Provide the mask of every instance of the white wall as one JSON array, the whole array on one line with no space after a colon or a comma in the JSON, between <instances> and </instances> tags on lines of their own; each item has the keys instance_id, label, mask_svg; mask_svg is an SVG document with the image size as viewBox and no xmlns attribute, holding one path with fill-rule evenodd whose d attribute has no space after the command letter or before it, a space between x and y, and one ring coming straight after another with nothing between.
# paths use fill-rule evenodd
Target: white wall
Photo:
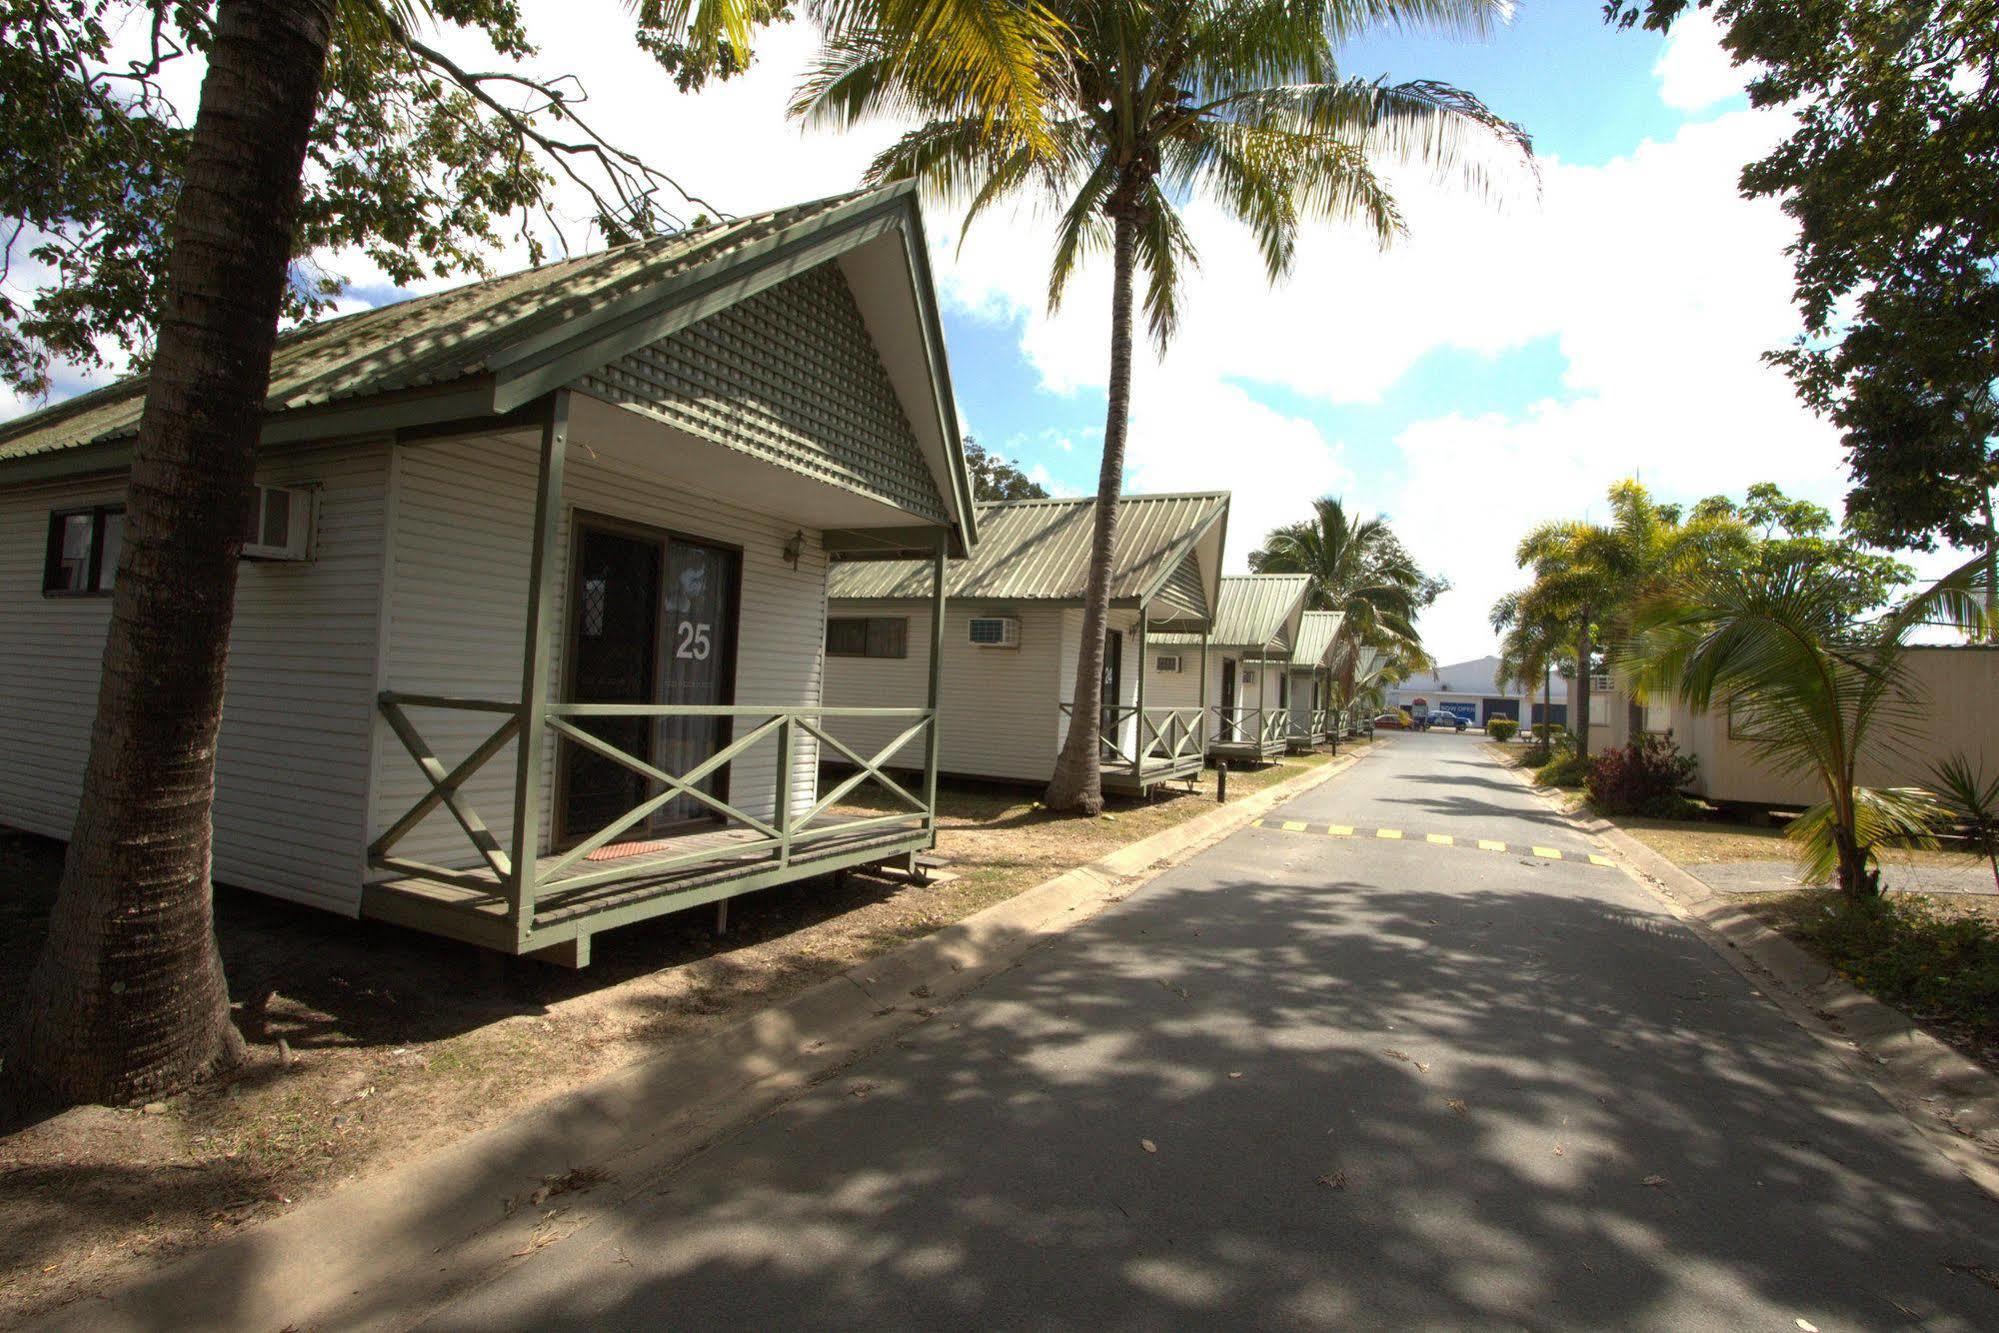
<instances>
[{"instance_id":1,"label":"white wall","mask_svg":"<svg viewBox=\"0 0 1999 1333\"><path fill-rule=\"evenodd\" d=\"M357 910L365 846L369 730L372 719L388 445L381 442L279 454L259 467L260 482L318 486L315 558L304 563L244 562L240 571L217 767L214 878L222 882L349 913ZM125 481L117 479L13 489L0 498L0 754L0 821L51 837L69 836L87 753L110 603L108 598L44 598L40 592L48 515L55 508L124 501Z\"/></svg>"},{"instance_id":2,"label":"white wall","mask_svg":"<svg viewBox=\"0 0 1999 1333\"><path fill-rule=\"evenodd\" d=\"M1911 715L1883 719L1872 732L1859 766L1858 781L1869 786L1934 786L1933 766L1961 752L1989 778L1999 774L1999 714L1992 705L1999 696L1999 649L1976 647L1928 647L1912 649L1905 658L1915 700ZM1730 733L1726 708L1697 716L1670 705L1663 720L1671 724L1677 748L1699 760L1694 790L1712 800L1801 807L1823 799L1822 790L1810 779L1776 771L1759 759L1752 744ZM1648 716L1648 725L1662 720Z\"/></svg>"},{"instance_id":3,"label":"white wall","mask_svg":"<svg viewBox=\"0 0 1999 1333\"><path fill-rule=\"evenodd\" d=\"M445 693L510 700L518 696L538 448L532 437L515 435L441 440L401 446L396 461L382 687L408 693ZM818 534L810 532L796 570L781 555L798 523L701 490L698 480L652 472L572 437L566 468L563 515L555 548L557 597L549 617L551 698L561 697L572 518L578 508L742 549L742 585L735 696L739 705L796 706L820 702L826 564ZM422 797L427 785L385 723L376 725L376 785L371 838ZM731 764L728 801L755 816L768 818L774 809L777 748L773 734ZM455 763L497 727L499 715L422 710L412 716L447 765ZM396 846L396 853L453 867L480 864L468 840L448 813L436 811ZM512 749L491 762L464 791L504 847L511 840ZM794 812L810 806L817 769L817 746L807 738L799 744L792 787ZM543 850L549 845L556 747L545 745L541 825ZM742 719L738 736L757 719Z\"/></svg>"},{"instance_id":4,"label":"white wall","mask_svg":"<svg viewBox=\"0 0 1999 1333\"><path fill-rule=\"evenodd\" d=\"M941 765L945 772L964 776L1036 783L1050 779L1067 723L1059 705L1071 702L1081 638L1081 610L1027 602L955 602L947 605L945 650L940 683ZM905 659L827 658L827 704L858 707L922 706L926 700L930 618L927 603L841 600L830 607L830 616L906 616L908 655ZM982 648L969 643L969 620L976 616L1010 615L1022 622L1018 649ZM1122 705L1136 705L1138 662L1134 612L1112 609L1108 626L1123 633ZM863 719L843 720L835 734L865 757L892 740L899 728ZM918 767L922 753L912 744L896 760L899 766ZM1121 741L1128 754L1136 736L1136 718L1124 720Z\"/></svg>"}]
</instances>

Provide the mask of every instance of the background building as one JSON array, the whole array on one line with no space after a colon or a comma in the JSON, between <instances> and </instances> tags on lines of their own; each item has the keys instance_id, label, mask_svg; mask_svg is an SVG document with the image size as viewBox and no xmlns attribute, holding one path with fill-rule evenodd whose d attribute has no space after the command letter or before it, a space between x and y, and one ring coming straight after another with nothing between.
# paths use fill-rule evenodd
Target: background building
<instances>
[{"instance_id":1,"label":"background building","mask_svg":"<svg viewBox=\"0 0 1999 1333\"><path fill-rule=\"evenodd\" d=\"M1389 691L1391 706L1406 709L1418 699L1426 700L1431 709L1458 713L1477 726L1496 716L1508 716L1523 722L1541 721L1542 691L1537 687L1530 697L1515 684L1502 690L1493 682L1500 662L1495 655L1439 666L1434 672L1418 674ZM1552 721L1566 723L1567 689L1563 677L1557 672L1552 679Z\"/></svg>"}]
</instances>

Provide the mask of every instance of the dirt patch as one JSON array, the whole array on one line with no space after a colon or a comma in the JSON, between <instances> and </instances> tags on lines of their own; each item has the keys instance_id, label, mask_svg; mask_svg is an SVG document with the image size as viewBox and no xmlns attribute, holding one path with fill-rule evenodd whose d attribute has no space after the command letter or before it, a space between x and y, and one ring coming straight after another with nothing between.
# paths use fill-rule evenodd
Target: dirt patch
<instances>
[{"instance_id":1,"label":"dirt patch","mask_svg":"<svg viewBox=\"0 0 1999 1333\"><path fill-rule=\"evenodd\" d=\"M1208 771L1193 792L1113 804L1102 819L1055 818L1020 789L946 785L940 792L940 855L955 879L924 885L862 872L789 884L733 900L724 936L701 909L597 935L590 969L569 971L371 922L355 921L225 887L216 890L218 932L250 1063L231 1079L140 1110L81 1109L0 1135L0 1318L7 1326L269 1217L346 1180L394 1166L687 1038L714 1030L864 960L931 933L1062 872L1213 808L1215 775ZM0 829L0 1013L14 1012L42 937L62 862L58 843ZM1329 760L1316 754L1229 775L1231 803Z\"/></svg>"}]
</instances>

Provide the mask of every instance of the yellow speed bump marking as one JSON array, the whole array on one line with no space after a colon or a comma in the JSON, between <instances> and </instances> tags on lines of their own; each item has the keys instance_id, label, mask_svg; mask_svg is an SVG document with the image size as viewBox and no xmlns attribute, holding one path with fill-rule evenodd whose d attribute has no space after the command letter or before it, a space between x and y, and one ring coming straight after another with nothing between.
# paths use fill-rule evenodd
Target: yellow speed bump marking
<instances>
[{"instance_id":1,"label":"yellow speed bump marking","mask_svg":"<svg viewBox=\"0 0 1999 1333\"><path fill-rule=\"evenodd\" d=\"M1563 859L1563 853L1558 850L1536 846L1531 849L1531 854L1536 857L1558 861Z\"/></svg>"},{"instance_id":2,"label":"yellow speed bump marking","mask_svg":"<svg viewBox=\"0 0 1999 1333\"><path fill-rule=\"evenodd\" d=\"M1302 832L1307 830L1308 826L1305 822L1299 821L1285 821L1282 825L1283 830L1289 832Z\"/></svg>"},{"instance_id":3,"label":"yellow speed bump marking","mask_svg":"<svg viewBox=\"0 0 1999 1333\"><path fill-rule=\"evenodd\" d=\"M1354 835L1354 827L1342 825L1333 824L1328 826L1327 832L1330 836L1347 837Z\"/></svg>"},{"instance_id":4,"label":"yellow speed bump marking","mask_svg":"<svg viewBox=\"0 0 1999 1333\"><path fill-rule=\"evenodd\" d=\"M1596 854L1590 854L1588 859L1592 865L1611 867L1615 864L1610 858Z\"/></svg>"},{"instance_id":5,"label":"yellow speed bump marking","mask_svg":"<svg viewBox=\"0 0 1999 1333\"><path fill-rule=\"evenodd\" d=\"M1506 843L1499 841L1480 839L1477 844L1479 849L1485 851L1502 852L1506 851Z\"/></svg>"},{"instance_id":6,"label":"yellow speed bump marking","mask_svg":"<svg viewBox=\"0 0 1999 1333\"><path fill-rule=\"evenodd\" d=\"M1452 846L1456 844L1453 835L1436 834L1428 834L1425 839L1429 844L1444 846Z\"/></svg>"},{"instance_id":7,"label":"yellow speed bump marking","mask_svg":"<svg viewBox=\"0 0 1999 1333\"><path fill-rule=\"evenodd\" d=\"M1376 837L1380 839L1399 840L1403 838L1403 832L1397 829L1381 828L1376 830Z\"/></svg>"}]
</instances>

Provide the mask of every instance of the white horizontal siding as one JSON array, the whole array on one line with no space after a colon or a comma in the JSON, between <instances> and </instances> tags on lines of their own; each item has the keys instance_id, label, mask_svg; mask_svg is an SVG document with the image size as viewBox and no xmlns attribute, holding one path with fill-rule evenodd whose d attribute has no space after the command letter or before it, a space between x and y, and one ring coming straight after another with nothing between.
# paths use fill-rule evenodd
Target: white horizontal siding
<instances>
[{"instance_id":1,"label":"white horizontal siding","mask_svg":"<svg viewBox=\"0 0 1999 1333\"><path fill-rule=\"evenodd\" d=\"M385 442L280 454L258 468L260 482L318 487L314 559L300 563L245 561L240 570L219 749L215 809L215 880L349 913L357 909L362 860L388 448ZM124 500L122 479L21 488L0 497L0 747L9 757L0 770L0 821L59 838L70 833L85 765L110 603L108 598L50 599L39 594L48 515L52 509Z\"/></svg>"},{"instance_id":2,"label":"white horizontal siding","mask_svg":"<svg viewBox=\"0 0 1999 1333\"><path fill-rule=\"evenodd\" d=\"M1063 722L1057 705L1067 694L1058 678L1063 630L1061 610L1044 606L966 602L947 604L940 690L941 768L953 774L1038 783L1051 777ZM931 619L927 603L841 601L828 614L839 616L890 615L908 618L905 659L835 657L826 659L826 703L851 707L921 707L926 703ZM846 718L833 733L865 758L891 742L906 724ZM979 647L969 643L970 618L1003 614L1020 619L1020 647L1011 649ZM913 743L894 756L897 766L919 767L924 756Z\"/></svg>"},{"instance_id":3,"label":"white horizontal siding","mask_svg":"<svg viewBox=\"0 0 1999 1333\"><path fill-rule=\"evenodd\" d=\"M404 446L398 459L384 687L399 692L458 694L505 700L518 697L531 547L538 443L519 435L442 440ZM799 526L663 474L591 450L587 439L572 438L566 469L560 529L555 546L556 598L550 610L550 698L559 698L564 676L569 551L576 509L655 527L693 539L741 549L742 584L735 695L738 705L802 706L819 702L825 594L824 548L812 532L795 570L781 553ZM394 736L381 724L376 734L377 791L371 827L377 835L423 795L427 786ZM755 817L768 819L774 810L778 746L773 734L731 764L728 800ZM500 725L500 715L421 710L412 716L447 766L455 763ZM505 847L512 839L513 750L510 746L466 786L466 796ZM396 853L452 867L477 865L478 857L451 816L439 810L397 845ZM817 747L807 736L798 745L792 803L795 813L810 806ZM549 737L541 783L541 851L550 845L556 746Z\"/></svg>"}]
</instances>

